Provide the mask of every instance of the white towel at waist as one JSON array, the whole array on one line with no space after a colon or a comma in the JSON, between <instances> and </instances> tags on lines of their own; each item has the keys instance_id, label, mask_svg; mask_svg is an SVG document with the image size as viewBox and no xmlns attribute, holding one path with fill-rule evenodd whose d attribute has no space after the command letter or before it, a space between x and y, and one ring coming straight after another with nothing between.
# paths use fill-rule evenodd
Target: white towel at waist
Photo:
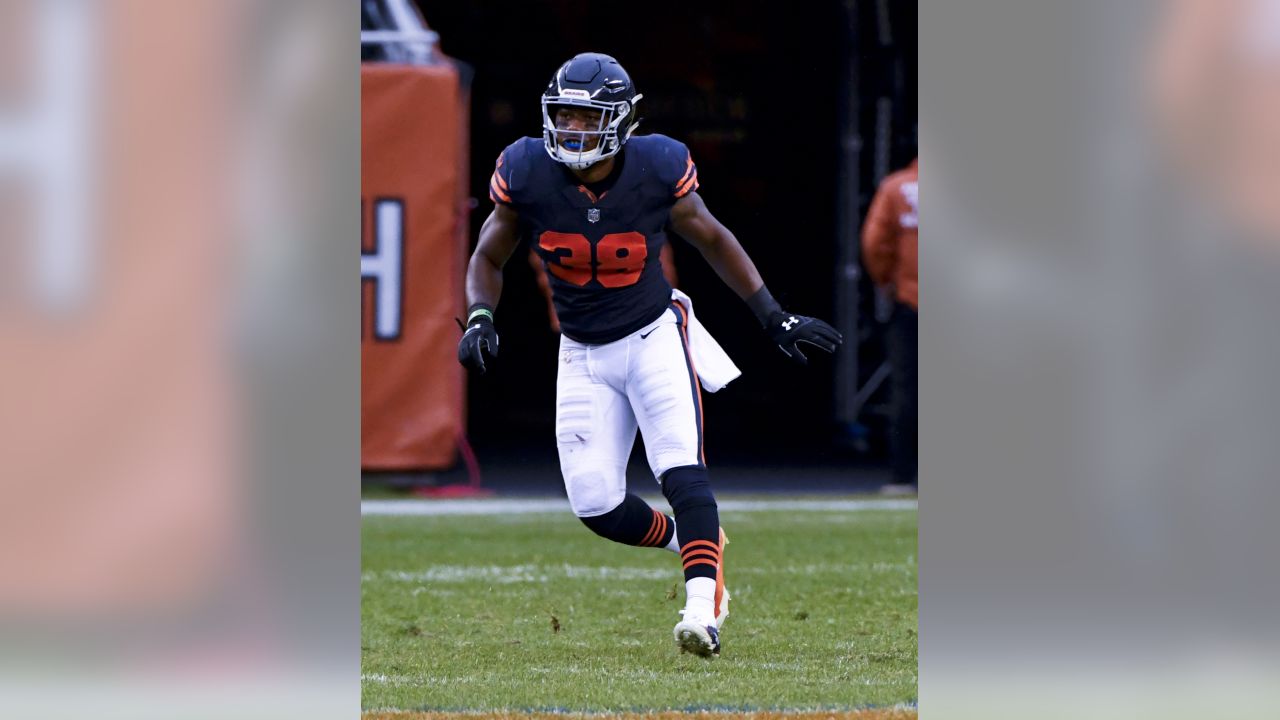
<instances>
[{"instance_id":1,"label":"white towel at waist","mask_svg":"<svg viewBox=\"0 0 1280 720\"><path fill-rule=\"evenodd\" d=\"M740 376L741 372L714 338L697 319L694 313L691 298L679 290L672 290L672 298L681 304L688 317L688 332L690 351L695 368L703 388L712 393L717 392L730 382Z\"/></svg>"}]
</instances>

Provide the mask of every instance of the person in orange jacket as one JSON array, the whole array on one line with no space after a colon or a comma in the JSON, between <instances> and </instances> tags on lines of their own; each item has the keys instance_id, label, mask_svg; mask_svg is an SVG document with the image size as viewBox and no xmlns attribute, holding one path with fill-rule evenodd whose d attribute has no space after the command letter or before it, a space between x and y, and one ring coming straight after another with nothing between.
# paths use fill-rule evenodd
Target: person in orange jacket
<instances>
[{"instance_id":1,"label":"person in orange jacket","mask_svg":"<svg viewBox=\"0 0 1280 720\"><path fill-rule=\"evenodd\" d=\"M889 294L896 300L888 328L888 352L892 373L891 385L893 408L890 436L893 486L891 490L912 490L918 485L917 453L918 377L918 204L918 157L907 167L886 177L876 192L862 230L863 265L876 286Z\"/></svg>"}]
</instances>

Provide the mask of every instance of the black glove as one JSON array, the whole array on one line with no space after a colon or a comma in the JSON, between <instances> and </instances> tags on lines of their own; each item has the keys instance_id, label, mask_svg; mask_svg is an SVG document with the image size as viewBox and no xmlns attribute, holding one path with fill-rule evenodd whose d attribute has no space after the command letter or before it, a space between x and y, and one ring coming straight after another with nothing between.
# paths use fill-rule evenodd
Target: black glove
<instances>
[{"instance_id":1,"label":"black glove","mask_svg":"<svg viewBox=\"0 0 1280 720\"><path fill-rule=\"evenodd\" d=\"M785 312L766 288L762 286L745 301L771 338L787 356L802 364L807 364L807 358L798 347L799 343L807 343L831 353L842 343L842 335L825 322L817 319Z\"/></svg>"},{"instance_id":2,"label":"black glove","mask_svg":"<svg viewBox=\"0 0 1280 720\"><path fill-rule=\"evenodd\" d=\"M765 328L771 338L787 356L802 364L807 364L807 358L799 348L799 343L807 343L833 354L842 343L842 335L825 322L814 318L780 311L772 313Z\"/></svg>"},{"instance_id":3,"label":"black glove","mask_svg":"<svg viewBox=\"0 0 1280 720\"><path fill-rule=\"evenodd\" d=\"M483 375L486 371L484 355L487 353L492 359L498 356L499 340L493 323L491 311L474 311L469 314L470 319L458 347L458 361L468 369L477 370Z\"/></svg>"}]
</instances>

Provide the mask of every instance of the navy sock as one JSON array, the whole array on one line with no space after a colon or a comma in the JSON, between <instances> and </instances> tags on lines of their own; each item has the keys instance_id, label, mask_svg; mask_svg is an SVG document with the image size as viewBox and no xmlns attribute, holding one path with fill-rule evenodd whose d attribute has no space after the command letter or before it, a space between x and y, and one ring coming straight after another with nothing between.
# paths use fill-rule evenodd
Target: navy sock
<instances>
[{"instance_id":1,"label":"navy sock","mask_svg":"<svg viewBox=\"0 0 1280 720\"><path fill-rule=\"evenodd\" d=\"M583 523L595 533L605 538L628 545L650 547L665 547L671 540L676 528L671 518L653 509L644 500L627 492L622 503L611 511L598 516L579 518Z\"/></svg>"},{"instance_id":2,"label":"navy sock","mask_svg":"<svg viewBox=\"0 0 1280 720\"><path fill-rule=\"evenodd\" d=\"M663 477L663 492L673 509L678 530L678 538L686 581L699 577L715 579L720 559L718 506L711 491L706 467L689 466L671 469Z\"/></svg>"}]
</instances>

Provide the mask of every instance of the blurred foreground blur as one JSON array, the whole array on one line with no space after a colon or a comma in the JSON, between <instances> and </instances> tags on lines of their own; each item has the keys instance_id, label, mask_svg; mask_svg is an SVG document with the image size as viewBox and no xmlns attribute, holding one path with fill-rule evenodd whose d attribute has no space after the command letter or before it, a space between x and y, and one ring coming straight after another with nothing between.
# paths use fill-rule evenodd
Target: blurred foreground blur
<instances>
[{"instance_id":1,"label":"blurred foreground blur","mask_svg":"<svg viewBox=\"0 0 1280 720\"><path fill-rule=\"evenodd\" d=\"M1274 550L1280 543L1273 510L1280 505L1280 386L1274 376L1280 354L1280 282L1280 116L1280 4L1271 0L1181 0L1139 3L932 3L922 10L922 135L927 167L922 273L932 301L921 319L921 470L931 491L922 503L921 709L951 717L1269 717L1278 705L1280 580Z\"/></svg>"},{"instance_id":2,"label":"blurred foreground blur","mask_svg":"<svg viewBox=\"0 0 1280 720\"><path fill-rule=\"evenodd\" d=\"M350 717L358 709L358 300L353 242L358 232L357 7L345 2L27 2L0 4L0 382L4 501L0 513L0 717ZM921 508L921 709L925 717L1266 717L1278 705L1280 574L1276 570L1280 406L1277 247L1280 14L1276 0L1032 3L1015 0L924 2L921 51L926 196L921 273L931 309L920 317L921 470L929 490Z\"/></svg>"},{"instance_id":3,"label":"blurred foreground blur","mask_svg":"<svg viewBox=\"0 0 1280 720\"><path fill-rule=\"evenodd\" d=\"M356 236L358 98L356 8L345 2L104 2L45 0L0 5L0 340L0 432L4 445L0 515L0 717L349 717L358 700L358 541L357 348L351 341L359 314L349 239Z\"/></svg>"}]
</instances>

